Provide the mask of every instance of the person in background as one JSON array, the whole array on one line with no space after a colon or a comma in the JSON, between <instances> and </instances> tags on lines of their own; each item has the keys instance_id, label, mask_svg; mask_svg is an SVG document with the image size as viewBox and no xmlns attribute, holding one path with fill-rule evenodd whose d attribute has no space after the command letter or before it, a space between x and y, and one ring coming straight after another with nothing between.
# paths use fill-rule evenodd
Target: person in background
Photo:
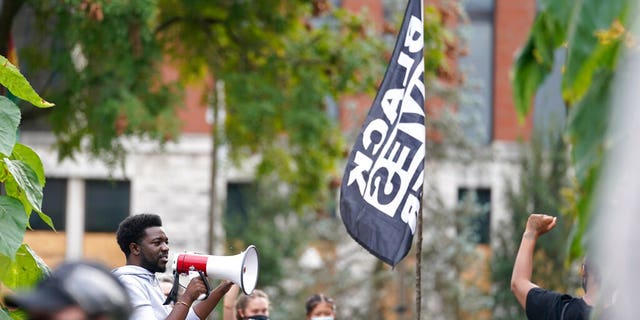
<instances>
[{"instance_id":1,"label":"person in background","mask_svg":"<svg viewBox=\"0 0 640 320\"><path fill-rule=\"evenodd\" d=\"M100 320L128 320L132 310L126 289L120 281L105 267L98 263L82 261L73 262L65 262L58 266L51 274L40 281L35 289L29 292L20 292L10 295L6 299L6 306L14 308L18 308L26 312L29 319L36 320L40 319L47 320L83 320L87 319Z\"/></svg>"},{"instance_id":2,"label":"person in background","mask_svg":"<svg viewBox=\"0 0 640 320\"><path fill-rule=\"evenodd\" d=\"M126 258L126 265L115 269L112 271L125 286L130 296L133 309L132 320L166 319L176 320L193 319L204 319L210 314L224 294L228 291L233 282L223 280L220 285L211 292L207 298L194 304L200 295L208 291L201 277L192 278L183 293L173 306L164 305L166 298L161 289L156 273L166 272L166 266L169 260L169 240L162 227L162 222L160 216L153 214L139 214L128 217L121 222L116 233L117 241Z\"/></svg>"},{"instance_id":3,"label":"person in background","mask_svg":"<svg viewBox=\"0 0 640 320\"><path fill-rule=\"evenodd\" d=\"M581 297L574 297L567 294L563 294L541 288L532 281L533 257L535 245L538 238L555 227L557 221L556 217L543 214L530 214L526 226L515 261L511 281L511 288L517 300L524 309L528 319L534 320L538 319L581 320L591 319L592 310L596 303L605 301L598 301L600 290L600 274L593 261L588 258L584 261L582 272L582 282L585 295ZM603 303L604 313L609 303Z\"/></svg>"},{"instance_id":4,"label":"person in background","mask_svg":"<svg viewBox=\"0 0 640 320\"><path fill-rule=\"evenodd\" d=\"M333 299L321 293L313 295L307 299L305 306L306 308L306 320L334 320L335 318L336 307Z\"/></svg>"},{"instance_id":5,"label":"person in background","mask_svg":"<svg viewBox=\"0 0 640 320\"><path fill-rule=\"evenodd\" d=\"M240 289L237 285L233 285L232 287L224 298L224 307L223 320L270 320L269 315L270 303L268 295L263 290L255 289L250 295L241 294L239 298L238 295Z\"/></svg>"}]
</instances>

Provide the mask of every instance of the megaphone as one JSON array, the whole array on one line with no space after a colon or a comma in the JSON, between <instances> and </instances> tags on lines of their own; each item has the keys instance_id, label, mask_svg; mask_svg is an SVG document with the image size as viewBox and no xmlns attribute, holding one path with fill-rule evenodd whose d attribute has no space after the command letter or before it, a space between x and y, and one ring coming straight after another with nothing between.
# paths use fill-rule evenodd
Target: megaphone
<instances>
[{"instance_id":1,"label":"megaphone","mask_svg":"<svg viewBox=\"0 0 640 320\"><path fill-rule=\"evenodd\" d=\"M256 286L258 274L258 254L255 245L251 245L246 249L237 255L227 256L223 256L207 255L191 253L182 253L175 256L172 263L174 273L179 274L183 274L201 272L207 277L221 279L230 280L241 288L244 293L248 295L252 293Z\"/></svg>"}]
</instances>

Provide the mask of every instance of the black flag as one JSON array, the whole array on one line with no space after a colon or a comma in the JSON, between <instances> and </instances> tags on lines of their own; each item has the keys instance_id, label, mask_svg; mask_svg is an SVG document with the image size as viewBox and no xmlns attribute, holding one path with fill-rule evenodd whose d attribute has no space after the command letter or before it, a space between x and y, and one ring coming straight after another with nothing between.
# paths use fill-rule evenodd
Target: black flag
<instances>
[{"instance_id":1,"label":"black flag","mask_svg":"<svg viewBox=\"0 0 640 320\"><path fill-rule=\"evenodd\" d=\"M376 257L393 266L405 257L410 249L421 204L425 153L425 120L424 103L425 97L423 49L424 45L422 0L410 0L406 10L401 29L382 83L349 157L342 180L340 200L340 214L348 232L356 241Z\"/></svg>"}]
</instances>

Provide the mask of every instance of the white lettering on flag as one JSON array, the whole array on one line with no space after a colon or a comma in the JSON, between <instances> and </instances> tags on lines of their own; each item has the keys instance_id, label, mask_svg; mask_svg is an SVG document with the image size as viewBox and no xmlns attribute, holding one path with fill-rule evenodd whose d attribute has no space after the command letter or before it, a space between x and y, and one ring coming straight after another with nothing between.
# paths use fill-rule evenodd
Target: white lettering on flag
<instances>
[{"instance_id":1,"label":"white lettering on flag","mask_svg":"<svg viewBox=\"0 0 640 320\"><path fill-rule=\"evenodd\" d=\"M425 143L426 138L424 105L425 97L423 48L424 50L422 0L409 0L402 24L388 68L365 122L350 154L342 181L340 199L340 214L348 232L355 240L377 257L393 266L397 264L409 251L421 207L426 148Z\"/></svg>"},{"instance_id":2,"label":"white lettering on flag","mask_svg":"<svg viewBox=\"0 0 640 320\"><path fill-rule=\"evenodd\" d=\"M358 151L354 157L355 167L349 172L348 185L356 183L363 199L378 210L392 217L400 213L402 220L410 226L412 234L415 230L416 217L420 207L420 199L412 194L406 195L412 190L416 195L422 187L424 169L418 171L425 158L425 133L423 104L425 96L425 88L422 79L424 71L424 59L416 61L404 52L400 52L397 62L405 73L403 79L403 88L391 88L385 91L380 105L386 118L372 120L363 131L362 142L366 154ZM404 43L403 51L416 52L422 50L422 20L412 16ZM412 97L419 93L418 102Z\"/></svg>"}]
</instances>

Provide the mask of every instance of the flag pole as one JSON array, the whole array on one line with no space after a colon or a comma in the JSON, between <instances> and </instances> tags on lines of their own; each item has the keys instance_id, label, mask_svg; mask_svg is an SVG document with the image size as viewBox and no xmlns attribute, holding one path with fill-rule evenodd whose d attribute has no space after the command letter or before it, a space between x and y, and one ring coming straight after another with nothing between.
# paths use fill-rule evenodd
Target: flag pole
<instances>
[{"instance_id":1,"label":"flag pole","mask_svg":"<svg viewBox=\"0 0 640 320\"><path fill-rule=\"evenodd\" d=\"M417 219L417 233L416 256L416 319L419 320L421 319L421 302L422 298L421 293L421 267L422 247L423 235L422 230L423 214L422 216L423 207L421 203Z\"/></svg>"},{"instance_id":2,"label":"flag pole","mask_svg":"<svg viewBox=\"0 0 640 320\"><path fill-rule=\"evenodd\" d=\"M423 184L422 193L417 219L417 227L416 262L416 320L421 320L421 303L422 299L421 284L421 264L422 254L423 232L423 218L424 196L424 184L428 180L426 179L427 167L426 159L427 151L427 143L424 144L425 152L423 179ZM420 1L420 14L424 29L424 1ZM426 141L426 130L427 126L426 119L426 110L425 111L424 125L425 127L425 143ZM423 108L426 109L426 95Z\"/></svg>"}]
</instances>

